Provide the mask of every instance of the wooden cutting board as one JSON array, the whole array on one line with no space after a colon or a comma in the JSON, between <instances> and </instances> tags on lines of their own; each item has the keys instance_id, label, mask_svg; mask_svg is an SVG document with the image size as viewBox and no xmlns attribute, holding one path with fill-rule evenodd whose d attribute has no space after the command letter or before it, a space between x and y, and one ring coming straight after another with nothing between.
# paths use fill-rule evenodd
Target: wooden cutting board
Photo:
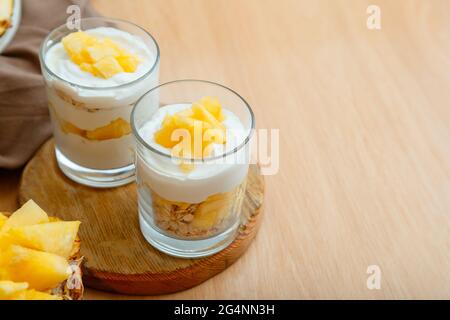
<instances>
[{"instance_id":1,"label":"wooden cutting board","mask_svg":"<svg viewBox=\"0 0 450 320\"><path fill-rule=\"evenodd\" d=\"M256 164L250 167L243 213L245 220L235 241L224 250L212 256L199 259L183 259L171 257L156 250L144 239L139 229L136 187L134 183L122 187L110 189L96 189L80 185L66 178L58 168L55 157L53 140L49 140L41 148L24 169L19 190L19 200L21 205L30 199L34 200L50 215L66 220L80 220L82 223L79 234L82 241L81 253L85 256L84 273L84 283L90 287L111 292L134 295L149 295L170 293L187 289L203 282L224 270L239 258L248 248L258 229L261 217L264 188L264 181Z\"/></svg>"}]
</instances>

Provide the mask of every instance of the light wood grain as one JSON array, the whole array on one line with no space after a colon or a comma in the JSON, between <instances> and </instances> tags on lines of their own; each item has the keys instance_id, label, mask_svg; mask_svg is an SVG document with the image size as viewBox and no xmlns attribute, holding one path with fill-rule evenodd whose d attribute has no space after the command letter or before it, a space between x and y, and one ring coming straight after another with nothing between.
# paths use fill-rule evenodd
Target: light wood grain
<instances>
[{"instance_id":1,"label":"light wood grain","mask_svg":"<svg viewBox=\"0 0 450 320\"><path fill-rule=\"evenodd\" d=\"M82 221L79 236L82 240L81 253L84 257L83 272L83 280L86 286L116 293L139 295L161 294L182 291L203 282L226 269L245 253L256 234L262 217L262 207L264 195L264 180L257 166L251 165L248 174L242 210L242 223L236 235L236 239L225 249L214 255L200 259L182 259L171 257L156 250L144 239L139 226L136 184L132 183L119 188L96 189L80 185L70 180L60 171L56 162L53 139L46 142L24 169L19 190L19 203L23 204L31 198L50 215L66 221Z\"/></svg>"},{"instance_id":2,"label":"light wood grain","mask_svg":"<svg viewBox=\"0 0 450 320\"><path fill-rule=\"evenodd\" d=\"M157 39L161 48L161 81L183 78L200 78L219 82L234 88L247 99L254 109L259 128L280 128L281 165L278 175L266 178L265 218L260 231L247 254L226 271L194 289L161 298L233 299L245 298L450 298L450 18L450 1L376 0L382 11L382 29L374 32L366 28L366 8L372 1L356 0L149 0L94 0L95 7L103 14L130 20L147 28ZM373 264L379 265L382 271L381 290L368 290L366 268ZM127 298L88 290L87 298Z\"/></svg>"}]
</instances>

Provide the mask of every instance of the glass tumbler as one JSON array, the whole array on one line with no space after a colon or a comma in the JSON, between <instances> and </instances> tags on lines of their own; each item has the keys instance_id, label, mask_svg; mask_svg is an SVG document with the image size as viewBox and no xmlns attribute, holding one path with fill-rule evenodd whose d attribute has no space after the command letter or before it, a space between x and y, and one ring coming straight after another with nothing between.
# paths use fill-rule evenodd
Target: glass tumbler
<instances>
[{"instance_id":1,"label":"glass tumbler","mask_svg":"<svg viewBox=\"0 0 450 320\"><path fill-rule=\"evenodd\" d=\"M179 80L166 83L152 89L142 97L134 107L131 118L132 129L136 140L136 174L138 193L138 211L141 230L147 241L159 250L170 255L185 258L193 258L211 255L227 247L235 238L242 219L241 212L246 186L250 155L250 140L255 124L253 112L245 100L234 91L226 87L212 82L199 80ZM215 97L220 101L225 117L224 123L227 129L227 143L209 156L201 158L176 156L168 149L163 148L154 141L154 130L161 127L161 121L170 108L186 109L204 96ZM180 164L189 165L189 170L180 170Z\"/></svg>"},{"instance_id":2,"label":"glass tumbler","mask_svg":"<svg viewBox=\"0 0 450 320\"><path fill-rule=\"evenodd\" d=\"M131 133L130 117L132 109L138 99L151 88L158 86L159 63L160 59L159 48L154 38L141 27L125 21L107 18L86 18L80 20L82 31L103 27L114 28L128 33L132 36L125 39L130 47L138 43L141 47L145 46L146 57L145 68L129 81L125 79L117 84L101 81L93 83L91 74L74 77L74 69L70 69L65 73L61 72L58 62L58 56L50 54L53 47L60 45L62 38L75 31L63 25L51 31L42 44L40 51L40 60L45 82L55 142L56 159L59 167L66 176L78 183L94 187L115 187L134 181L135 177L134 156L134 140ZM74 63L70 68L79 68ZM124 72L118 76L127 76ZM113 34L111 38L117 42Z\"/></svg>"}]
</instances>

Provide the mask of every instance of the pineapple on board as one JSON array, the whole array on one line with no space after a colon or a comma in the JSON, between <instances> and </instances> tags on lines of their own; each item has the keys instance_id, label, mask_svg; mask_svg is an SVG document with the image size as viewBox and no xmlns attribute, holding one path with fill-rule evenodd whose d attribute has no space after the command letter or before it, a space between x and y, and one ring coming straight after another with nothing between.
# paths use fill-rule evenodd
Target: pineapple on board
<instances>
[{"instance_id":1,"label":"pineapple on board","mask_svg":"<svg viewBox=\"0 0 450 320\"><path fill-rule=\"evenodd\" d=\"M44 300L81 299L83 288L81 278L79 252L79 241L77 234L80 225L80 221L61 221L46 214L34 201L30 200L8 218L6 214L0 214L0 300ZM76 286L67 286L68 281Z\"/></svg>"}]
</instances>

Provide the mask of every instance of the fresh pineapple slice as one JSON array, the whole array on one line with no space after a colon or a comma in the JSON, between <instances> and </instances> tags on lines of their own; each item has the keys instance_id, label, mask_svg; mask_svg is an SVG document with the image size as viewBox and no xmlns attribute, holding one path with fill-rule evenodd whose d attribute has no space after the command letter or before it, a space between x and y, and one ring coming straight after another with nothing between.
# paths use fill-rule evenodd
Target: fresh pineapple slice
<instances>
[{"instance_id":1,"label":"fresh pineapple slice","mask_svg":"<svg viewBox=\"0 0 450 320\"><path fill-rule=\"evenodd\" d=\"M94 68L92 64L87 63L83 62L82 64L81 62L79 66L81 70L92 74L95 76L99 77L100 76Z\"/></svg>"},{"instance_id":2,"label":"fresh pineapple slice","mask_svg":"<svg viewBox=\"0 0 450 320\"><path fill-rule=\"evenodd\" d=\"M136 71L141 60L135 55L128 52L112 40L107 38L103 39L99 39L85 32L80 31L69 34L61 40L67 53L73 62L79 66L81 70L91 73L95 76L107 79L119 73L124 72L132 73Z\"/></svg>"},{"instance_id":3,"label":"fresh pineapple slice","mask_svg":"<svg viewBox=\"0 0 450 320\"><path fill-rule=\"evenodd\" d=\"M217 128L224 129L224 125L211 114L202 104L198 103L194 103L192 106L192 110L194 114L194 118L209 123L213 128Z\"/></svg>"},{"instance_id":4,"label":"fresh pineapple slice","mask_svg":"<svg viewBox=\"0 0 450 320\"><path fill-rule=\"evenodd\" d=\"M226 131L225 126L221 123L225 118L220 103L216 98L208 97L204 97L198 101L192 104L190 108L179 111L172 115L166 115L159 130L154 135L155 142L166 148L170 148L172 156L199 159L209 156L213 150L213 143L222 144L226 144ZM181 170L186 173L190 172L194 167L191 162L181 161L180 166ZM184 128L185 131L176 131ZM187 138L186 133L189 135Z\"/></svg>"},{"instance_id":5,"label":"fresh pineapple slice","mask_svg":"<svg viewBox=\"0 0 450 320\"><path fill-rule=\"evenodd\" d=\"M69 56L73 62L79 65L85 61L82 52L84 48L95 43L95 39L82 31L78 31L68 35L62 39L62 43Z\"/></svg>"},{"instance_id":6,"label":"fresh pineapple slice","mask_svg":"<svg viewBox=\"0 0 450 320\"><path fill-rule=\"evenodd\" d=\"M93 67L96 73L98 73L101 77L106 79L110 78L119 73L124 72L123 68L121 66L118 62L114 57L106 57L93 64Z\"/></svg>"},{"instance_id":7,"label":"fresh pineapple slice","mask_svg":"<svg viewBox=\"0 0 450 320\"><path fill-rule=\"evenodd\" d=\"M55 254L30 249L15 245L11 245L7 250L2 251L0 261L0 275L4 280L6 279L18 282L28 282L30 288L38 290L47 290L55 287L68 278L71 273L68 261L64 258Z\"/></svg>"},{"instance_id":8,"label":"fresh pineapple slice","mask_svg":"<svg viewBox=\"0 0 450 320\"><path fill-rule=\"evenodd\" d=\"M10 218L5 221L0 231L0 233L3 233L14 227L29 225L48 222L48 215L32 200L27 201L22 207L12 214Z\"/></svg>"},{"instance_id":9,"label":"fresh pineapple slice","mask_svg":"<svg viewBox=\"0 0 450 320\"><path fill-rule=\"evenodd\" d=\"M126 55L123 55L116 57L117 62L120 64L124 71L128 73L132 73L136 71L140 62L140 59L136 56Z\"/></svg>"},{"instance_id":10,"label":"fresh pineapple slice","mask_svg":"<svg viewBox=\"0 0 450 320\"><path fill-rule=\"evenodd\" d=\"M10 242L27 248L43 251L56 254L65 258L69 258L79 228L80 222L78 221L63 221L59 222L53 222L35 225L12 228L8 233Z\"/></svg>"},{"instance_id":11,"label":"fresh pineapple slice","mask_svg":"<svg viewBox=\"0 0 450 320\"><path fill-rule=\"evenodd\" d=\"M167 148L172 148L179 142L172 139L172 132L177 128L174 117L170 115L166 115L162 123L162 127L159 131L155 133L154 137L156 142L161 145Z\"/></svg>"},{"instance_id":12,"label":"fresh pineapple slice","mask_svg":"<svg viewBox=\"0 0 450 320\"><path fill-rule=\"evenodd\" d=\"M0 229L1 231L2 227L8 218L2 213L0 213Z\"/></svg>"},{"instance_id":13,"label":"fresh pineapple slice","mask_svg":"<svg viewBox=\"0 0 450 320\"><path fill-rule=\"evenodd\" d=\"M114 58L119 56L119 52L112 47L103 45L100 43L95 43L94 45L87 47L83 47L81 51L81 54L85 63L93 64L105 58L110 57Z\"/></svg>"},{"instance_id":14,"label":"fresh pineapple slice","mask_svg":"<svg viewBox=\"0 0 450 320\"><path fill-rule=\"evenodd\" d=\"M0 281L0 300L4 300L9 298L10 297L14 294L18 292L26 290L28 287L28 283L24 282L3 281Z\"/></svg>"},{"instance_id":15,"label":"fresh pineapple slice","mask_svg":"<svg viewBox=\"0 0 450 320\"><path fill-rule=\"evenodd\" d=\"M40 292L35 290L23 290L25 291L18 292L10 297L10 300L62 300L62 297L57 296L49 294L44 292Z\"/></svg>"},{"instance_id":16,"label":"fresh pineapple slice","mask_svg":"<svg viewBox=\"0 0 450 320\"><path fill-rule=\"evenodd\" d=\"M222 218L226 216L228 212L233 201L232 198L232 193L225 193L221 194L216 194L209 197L200 205L198 209L195 213L192 225L196 228L203 230L207 230L211 228L219 222Z\"/></svg>"},{"instance_id":17,"label":"fresh pineapple slice","mask_svg":"<svg viewBox=\"0 0 450 320\"><path fill-rule=\"evenodd\" d=\"M223 113L221 105L218 99L213 97L204 97L200 99L199 103L203 105L217 120L221 122L225 120L225 116Z\"/></svg>"},{"instance_id":18,"label":"fresh pineapple slice","mask_svg":"<svg viewBox=\"0 0 450 320\"><path fill-rule=\"evenodd\" d=\"M68 134L69 133L77 135L83 137L85 137L87 133L87 131L79 128L73 124L71 122L62 120L61 123L61 129L64 133Z\"/></svg>"},{"instance_id":19,"label":"fresh pineapple slice","mask_svg":"<svg viewBox=\"0 0 450 320\"><path fill-rule=\"evenodd\" d=\"M90 140L97 140L99 141L119 138L123 136L131 133L131 127L129 123L122 118L118 118L107 125L93 130L86 131L86 138Z\"/></svg>"}]
</instances>

